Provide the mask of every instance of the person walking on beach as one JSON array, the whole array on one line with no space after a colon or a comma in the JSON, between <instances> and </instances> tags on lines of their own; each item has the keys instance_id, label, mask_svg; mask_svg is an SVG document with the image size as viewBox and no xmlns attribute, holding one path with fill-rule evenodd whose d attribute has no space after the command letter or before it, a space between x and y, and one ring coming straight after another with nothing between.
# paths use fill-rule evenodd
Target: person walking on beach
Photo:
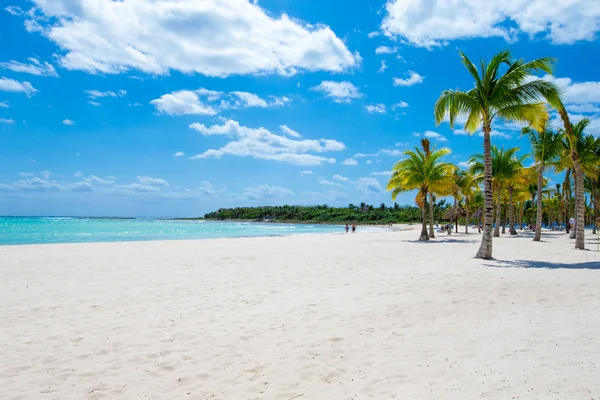
<instances>
[{"instance_id":1,"label":"person walking on beach","mask_svg":"<svg viewBox=\"0 0 600 400\"><path fill-rule=\"evenodd\" d=\"M349 231L349 226L347 223L345 226L345 232L348 233Z\"/></svg>"},{"instance_id":2,"label":"person walking on beach","mask_svg":"<svg viewBox=\"0 0 600 400\"><path fill-rule=\"evenodd\" d=\"M355 233L356 229L356 223L353 223L352 226L352 233Z\"/></svg>"}]
</instances>

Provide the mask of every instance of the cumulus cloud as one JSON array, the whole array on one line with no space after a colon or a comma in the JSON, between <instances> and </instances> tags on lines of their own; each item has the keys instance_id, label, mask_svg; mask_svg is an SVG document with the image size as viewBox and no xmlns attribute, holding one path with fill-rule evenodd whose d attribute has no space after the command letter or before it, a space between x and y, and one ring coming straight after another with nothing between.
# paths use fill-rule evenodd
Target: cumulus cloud
<instances>
[{"instance_id":1,"label":"cumulus cloud","mask_svg":"<svg viewBox=\"0 0 600 400\"><path fill-rule=\"evenodd\" d=\"M258 159L273 160L298 165L318 165L330 163L334 163L336 159L313 154L344 150L346 148L344 144L335 140L325 139L316 140L312 139L297 140L274 134L265 128L251 128L240 125L237 121L227 120L221 125L204 126L204 124L196 123L191 124L190 128L195 130L206 136L227 136L234 139L219 149L211 149L190 158L195 159L220 158L224 155L251 157Z\"/></svg>"},{"instance_id":2,"label":"cumulus cloud","mask_svg":"<svg viewBox=\"0 0 600 400\"><path fill-rule=\"evenodd\" d=\"M185 156L185 153L180 151L178 153L177 151L174 155L174 157L181 157Z\"/></svg>"},{"instance_id":3,"label":"cumulus cloud","mask_svg":"<svg viewBox=\"0 0 600 400\"><path fill-rule=\"evenodd\" d=\"M311 175L313 174L313 171L309 170L304 170L300 172L301 177L302 176Z\"/></svg>"},{"instance_id":4,"label":"cumulus cloud","mask_svg":"<svg viewBox=\"0 0 600 400\"><path fill-rule=\"evenodd\" d=\"M470 168L471 164L469 161L462 161L464 162L459 162L457 165L461 168L466 169Z\"/></svg>"},{"instance_id":5,"label":"cumulus cloud","mask_svg":"<svg viewBox=\"0 0 600 400\"><path fill-rule=\"evenodd\" d=\"M7 124L14 124L15 122L16 121L12 119L0 118L0 123Z\"/></svg>"},{"instance_id":6,"label":"cumulus cloud","mask_svg":"<svg viewBox=\"0 0 600 400\"><path fill-rule=\"evenodd\" d=\"M512 138L512 136L496 129L492 129L491 133L490 131L490 136L504 139L508 139ZM454 135L465 135L470 136L471 134L463 129L455 129L453 132ZM483 137L484 136L482 131L475 131L474 134L475 134L479 137Z\"/></svg>"},{"instance_id":7,"label":"cumulus cloud","mask_svg":"<svg viewBox=\"0 0 600 400\"><path fill-rule=\"evenodd\" d=\"M405 108L409 107L409 105L408 103L404 101L401 101L397 103L396 102L393 106L392 104L392 109L395 110L399 108Z\"/></svg>"},{"instance_id":8,"label":"cumulus cloud","mask_svg":"<svg viewBox=\"0 0 600 400\"><path fill-rule=\"evenodd\" d=\"M396 53L398 49L395 47L384 46L380 46L376 48L375 53L378 54L391 54Z\"/></svg>"},{"instance_id":9,"label":"cumulus cloud","mask_svg":"<svg viewBox=\"0 0 600 400\"><path fill-rule=\"evenodd\" d=\"M360 178L353 182L356 187L366 195L371 195L383 193L383 189L380 182L376 178L368 177Z\"/></svg>"},{"instance_id":10,"label":"cumulus cloud","mask_svg":"<svg viewBox=\"0 0 600 400\"><path fill-rule=\"evenodd\" d=\"M350 166L354 166L358 165L358 161L356 159L352 158L346 158L342 163L343 165Z\"/></svg>"},{"instance_id":11,"label":"cumulus cloud","mask_svg":"<svg viewBox=\"0 0 600 400\"><path fill-rule=\"evenodd\" d=\"M30 96L38 91L27 81L20 82L15 80L2 77L0 80L0 91L17 92L24 93L28 96Z\"/></svg>"},{"instance_id":12,"label":"cumulus cloud","mask_svg":"<svg viewBox=\"0 0 600 400\"><path fill-rule=\"evenodd\" d=\"M194 91L186 90L182 90L163 95L159 98L151 101L150 104L154 105L159 112L171 115L215 115L220 112L227 109L239 109L256 107L260 108L275 107L283 106L291 101L285 96L281 97L269 96L269 99L264 99L253 93L238 91L233 91L228 94L224 92L211 90L201 88Z\"/></svg>"},{"instance_id":13,"label":"cumulus cloud","mask_svg":"<svg viewBox=\"0 0 600 400\"><path fill-rule=\"evenodd\" d=\"M0 108L9 108L9 104L6 102L0 102Z\"/></svg>"},{"instance_id":14,"label":"cumulus cloud","mask_svg":"<svg viewBox=\"0 0 600 400\"><path fill-rule=\"evenodd\" d=\"M64 125L71 126L75 124L75 122L69 119L66 119L62 120L62 122Z\"/></svg>"},{"instance_id":15,"label":"cumulus cloud","mask_svg":"<svg viewBox=\"0 0 600 400\"><path fill-rule=\"evenodd\" d=\"M166 180L158 178L154 178L146 176L137 176L137 181L142 184L144 185L148 185L162 187L169 187L169 183Z\"/></svg>"},{"instance_id":16,"label":"cumulus cloud","mask_svg":"<svg viewBox=\"0 0 600 400\"><path fill-rule=\"evenodd\" d=\"M378 73L384 73L387 68L388 68L386 63L385 60L381 60L381 65L379 69L378 68Z\"/></svg>"},{"instance_id":17,"label":"cumulus cloud","mask_svg":"<svg viewBox=\"0 0 600 400\"><path fill-rule=\"evenodd\" d=\"M510 42L516 40L521 33L531 37L542 37L556 44L567 44L579 41L591 41L595 39L596 33L600 28L600 7L590 7L590 0L574 0L567 2L556 0L513 0L509 1L495 0L482 1L478 0L458 0L450 2L443 0L389 0L386 5L386 15L383 20L381 28L386 35L392 37L398 36L415 45L428 47L446 44L450 40L480 37L501 37Z\"/></svg>"},{"instance_id":18,"label":"cumulus cloud","mask_svg":"<svg viewBox=\"0 0 600 400\"><path fill-rule=\"evenodd\" d=\"M331 178L334 180L342 182L350 182L350 179L346 177L336 174Z\"/></svg>"},{"instance_id":19,"label":"cumulus cloud","mask_svg":"<svg viewBox=\"0 0 600 400\"><path fill-rule=\"evenodd\" d=\"M393 82L394 86L412 86L423 82L424 78L424 77L413 71L409 71L408 73L409 77L404 79L400 78L396 78L398 77L393 78Z\"/></svg>"},{"instance_id":20,"label":"cumulus cloud","mask_svg":"<svg viewBox=\"0 0 600 400\"><path fill-rule=\"evenodd\" d=\"M414 131L413 136L418 137L423 137L433 139L435 139L442 142L447 141L447 138L440 134L436 132L432 131L426 131L423 133L415 132Z\"/></svg>"},{"instance_id":21,"label":"cumulus cloud","mask_svg":"<svg viewBox=\"0 0 600 400\"><path fill-rule=\"evenodd\" d=\"M283 133L291 137L297 138L301 138L302 136L302 135L288 127L287 125L281 125L280 128Z\"/></svg>"},{"instance_id":22,"label":"cumulus cloud","mask_svg":"<svg viewBox=\"0 0 600 400\"><path fill-rule=\"evenodd\" d=\"M351 103L355 99L362 97L362 93L360 92L358 88L351 83L347 81L338 82L332 81L322 81L319 85L312 87L311 90L318 91L324 93L327 97L332 98L334 102L341 103Z\"/></svg>"},{"instance_id":23,"label":"cumulus cloud","mask_svg":"<svg viewBox=\"0 0 600 400\"><path fill-rule=\"evenodd\" d=\"M253 200L260 200L282 198L294 196L294 192L286 188L279 187L266 185L259 185L252 187L248 187L244 189L244 197Z\"/></svg>"},{"instance_id":24,"label":"cumulus cloud","mask_svg":"<svg viewBox=\"0 0 600 400\"><path fill-rule=\"evenodd\" d=\"M392 171L381 171L379 172L372 172L371 175L376 176L390 176L392 175Z\"/></svg>"},{"instance_id":25,"label":"cumulus cloud","mask_svg":"<svg viewBox=\"0 0 600 400\"><path fill-rule=\"evenodd\" d=\"M326 180L324 177L320 177L318 182L319 182L320 185L324 185L340 187L342 186L338 183Z\"/></svg>"},{"instance_id":26,"label":"cumulus cloud","mask_svg":"<svg viewBox=\"0 0 600 400\"><path fill-rule=\"evenodd\" d=\"M47 62L42 62L36 58L32 57L28 59L30 63L23 63L12 60L7 62L0 62L0 68L7 69L16 72L32 74L33 75L44 76L59 77L55 69L52 65Z\"/></svg>"},{"instance_id":27,"label":"cumulus cloud","mask_svg":"<svg viewBox=\"0 0 600 400\"><path fill-rule=\"evenodd\" d=\"M122 97L126 95L127 93L126 91L121 89L116 92L112 91L106 91L104 92L96 90L89 90L83 91L92 99L107 97Z\"/></svg>"},{"instance_id":28,"label":"cumulus cloud","mask_svg":"<svg viewBox=\"0 0 600 400\"><path fill-rule=\"evenodd\" d=\"M365 107L368 113L380 113L382 114L386 112L386 106L383 104L379 103L379 104L366 105L366 107Z\"/></svg>"},{"instance_id":29,"label":"cumulus cloud","mask_svg":"<svg viewBox=\"0 0 600 400\"><path fill-rule=\"evenodd\" d=\"M352 53L328 26L301 22L284 14L278 16L265 12L256 1L240 0L218 1L176 0L163 0L158 2L101 0L74 4L71 0L32 0L37 9L26 15L26 28L31 31L38 31L60 47L59 62L65 68L90 72L115 74L137 69L146 73L165 75L171 70L221 77L234 74L276 73L289 76L301 70L341 72L360 64L360 55Z\"/></svg>"}]
</instances>

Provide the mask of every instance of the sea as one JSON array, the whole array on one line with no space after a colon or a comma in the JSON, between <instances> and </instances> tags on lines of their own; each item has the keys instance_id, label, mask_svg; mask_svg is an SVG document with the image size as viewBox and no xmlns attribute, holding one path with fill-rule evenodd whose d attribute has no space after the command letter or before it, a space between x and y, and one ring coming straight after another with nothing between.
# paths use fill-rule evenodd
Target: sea
<instances>
[{"instance_id":1,"label":"sea","mask_svg":"<svg viewBox=\"0 0 600 400\"><path fill-rule=\"evenodd\" d=\"M334 225L238 222L221 222L198 220L181 220L150 218L121 219L65 217L0 217L0 245L107 242L196 239L255 237L344 233L344 226ZM374 229L378 228L359 228L359 230Z\"/></svg>"}]
</instances>

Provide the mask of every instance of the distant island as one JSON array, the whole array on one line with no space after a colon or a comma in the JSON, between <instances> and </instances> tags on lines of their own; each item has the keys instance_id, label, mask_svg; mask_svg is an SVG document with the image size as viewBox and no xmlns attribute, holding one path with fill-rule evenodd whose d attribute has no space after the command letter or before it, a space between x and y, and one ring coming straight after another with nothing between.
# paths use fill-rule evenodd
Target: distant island
<instances>
[{"instance_id":1,"label":"distant island","mask_svg":"<svg viewBox=\"0 0 600 400\"><path fill-rule=\"evenodd\" d=\"M204 219L221 221L232 220L240 220L260 222L286 222L309 223L345 223L349 222L387 224L392 223L408 223L420 221L420 211L419 207L405 205L400 207L397 203L390 207L382 204L378 207L362 203L358 205L350 204L346 207L331 207L327 205L309 206L294 206L290 205L278 206L244 207L221 209L204 215ZM450 206L443 200L436 204L436 212L441 214Z\"/></svg>"}]
</instances>

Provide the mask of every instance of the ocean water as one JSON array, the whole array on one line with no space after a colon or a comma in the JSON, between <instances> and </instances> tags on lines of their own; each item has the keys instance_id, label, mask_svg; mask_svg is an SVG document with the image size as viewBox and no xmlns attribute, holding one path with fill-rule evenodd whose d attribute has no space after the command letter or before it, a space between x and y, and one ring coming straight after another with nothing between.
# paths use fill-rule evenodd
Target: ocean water
<instances>
[{"instance_id":1,"label":"ocean water","mask_svg":"<svg viewBox=\"0 0 600 400\"><path fill-rule=\"evenodd\" d=\"M161 219L105 219L58 217L0 217L0 245L31 244L100 242L197 239L273 236L279 236L303 234L343 233L344 226L322 225L237 222L189 221L180 221Z\"/></svg>"}]
</instances>

